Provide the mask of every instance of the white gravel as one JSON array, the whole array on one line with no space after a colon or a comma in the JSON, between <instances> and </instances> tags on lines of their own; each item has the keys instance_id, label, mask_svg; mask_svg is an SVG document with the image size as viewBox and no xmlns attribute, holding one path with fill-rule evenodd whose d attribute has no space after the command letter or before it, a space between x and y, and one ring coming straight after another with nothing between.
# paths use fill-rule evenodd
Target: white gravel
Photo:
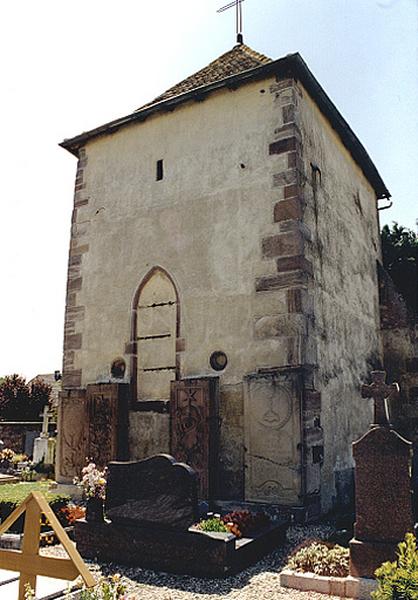
<instances>
[{"instance_id":1,"label":"white gravel","mask_svg":"<svg viewBox=\"0 0 418 600\"><path fill-rule=\"evenodd\" d=\"M182 575L176 575L153 571L136 567L129 567L112 563L104 564L97 564L87 561L90 569L97 574L110 575L119 573L128 589L129 600L266 600L286 599L315 600L329 600L333 597L312 592L304 592L281 587L279 581L279 573L286 563L289 554L293 548L308 538L316 538L325 539L334 531L333 526L326 524L305 526L294 525L289 528L287 536L287 543L276 550L254 565L235 575L219 579L205 579ZM63 556L64 552L60 545L43 549L42 553L48 555Z\"/></svg>"}]
</instances>

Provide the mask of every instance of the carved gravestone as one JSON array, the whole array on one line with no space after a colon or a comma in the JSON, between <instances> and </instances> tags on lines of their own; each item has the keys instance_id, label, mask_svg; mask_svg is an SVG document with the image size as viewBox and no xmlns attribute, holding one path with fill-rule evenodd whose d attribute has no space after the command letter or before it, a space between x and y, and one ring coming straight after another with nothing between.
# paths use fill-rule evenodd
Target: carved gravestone
<instances>
[{"instance_id":1,"label":"carved gravestone","mask_svg":"<svg viewBox=\"0 0 418 600\"><path fill-rule=\"evenodd\" d=\"M70 483L75 476L80 476L82 468L85 467L87 446L87 435L86 426L87 418L86 389L69 389L61 391L58 409L58 435L57 444L56 475L57 481L61 482Z\"/></svg>"},{"instance_id":2,"label":"carved gravestone","mask_svg":"<svg viewBox=\"0 0 418 600\"><path fill-rule=\"evenodd\" d=\"M88 385L86 390L82 388L65 390L61 393L58 414L58 438L56 471L58 481L71 482L74 476L80 476L81 470L86 463L86 459L91 459L99 465L104 467L110 460L124 460L128 458L128 425L129 403L129 386L125 384L108 383Z\"/></svg>"},{"instance_id":3,"label":"carved gravestone","mask_svg":"<svg viewBox=\"0 0 418 600\"><path fill-rule=\"evenodd\" d=\"M218 461L219 431L219 411L218 407L219 377L205 377L171 382L170 421L170 451L177 461L181 461L190 465L197 474L199 479L199 496L210 500L216 497Z\"/></svg>"},{"instance_id":4,"label":"carved gravestone","mask_svg":"<svg viewBox=\"0 0 418 600\"><path fill-rule=\"evenodd\" d=\"M115 384L91 384L87 386L87 444L88 452L87 457L99 465L104 466L112 460L124 460L128 458L128 431L129 389L127 384Z\"/></svg>"},{"instance_id":5,"label":"carved gravestone","mask_svg":"<svg viewBox=\"0 0 418 600\"><path fill-rule=\"evenodd\" d=\"M113 523L147 526L186 529L197 520L198 514L197 487L197 478L195 473L189 466L178 462L170 455L161 454L140 461L132 462L110 462L106 502L106 513Z\"/></svg>"},{"instance_id":6,"label":"carved gravestone","mask_svg":"<svg viewBox=\"0 0 418 600\"><path fill-rule=\"evenodd\" d=\"M297 505L300 501L301 488L300 451L301 436L300 429L301 420L299 382L297 376L277 373L263 373L246 377L245 396L245 420L247 424L245 432L246 461L245 478L246 501L262 502L291 505Z\"/></svg>"},{"instance_id":7,"label":"carved gravestone","mask_svg":"<svg viewBox=\"0 0 418 600\"><path fill-rule=\"evenodd\" d=\"M375 402L374 422L367 433L353 444L353 455L355 462L355 491L356 519L354 533L355 537L350 541L350 575L360 577L373 577L376 569L385 561L395 559L397 544L403 540L406 532L413 531L413 525L410 472L411 444L390 427L386 414L386 399L397 395L397 385L389 386L385 384L385 371L373 371L372 375L373 383L369 386L362 386L362 397L372 397Z\"/></svg>"}]
</instances>

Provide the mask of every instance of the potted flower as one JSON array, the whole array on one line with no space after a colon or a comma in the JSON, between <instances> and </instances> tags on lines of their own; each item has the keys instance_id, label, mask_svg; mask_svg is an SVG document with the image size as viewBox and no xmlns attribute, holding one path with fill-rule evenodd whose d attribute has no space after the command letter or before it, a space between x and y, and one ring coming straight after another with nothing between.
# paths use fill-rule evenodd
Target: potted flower
<instances>
[{"instance_id":1,"label":"potted flower","mask_svg":"<svg viewBox=\"0 0 418 600\"><path fill-rule=\"evenodd\" d=\"M89 521L104 522L104 503L106 491L106 483L107 469L100 470L95 463L90 463L82 469L82 475L81 479L75 478L74 483L83 489L83 497L86 501L86 520Z\"/></svg>"}]
</instances>

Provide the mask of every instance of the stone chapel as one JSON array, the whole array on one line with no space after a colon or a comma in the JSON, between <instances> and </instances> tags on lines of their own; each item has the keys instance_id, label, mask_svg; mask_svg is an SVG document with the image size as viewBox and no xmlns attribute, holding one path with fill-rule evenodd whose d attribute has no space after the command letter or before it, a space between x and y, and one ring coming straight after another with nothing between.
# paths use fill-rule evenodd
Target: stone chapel
<instances>
[{"instance_id":1,"label":"stone chapel","mask_svg":"<svg viewBox=\"0 0 418 600\"><path fill-rule=\"evenodd\" d=\"M351 443L367 429L372 413L372 401L360 401L359 382L382 363L377 268L381 258L377 202L390 195L367 152L298 53L274 61L240 43L205 67L133 113L62 142L61 146L78 158L68 269L63 368L63 391L59 407L58 480L69 481L80 471L87 456L103 464L112 459L134 460L165 452L197 469L202 497L243 500L287 506L310 517L342 504L352 483Z\"/></svg>"}]
</instances>

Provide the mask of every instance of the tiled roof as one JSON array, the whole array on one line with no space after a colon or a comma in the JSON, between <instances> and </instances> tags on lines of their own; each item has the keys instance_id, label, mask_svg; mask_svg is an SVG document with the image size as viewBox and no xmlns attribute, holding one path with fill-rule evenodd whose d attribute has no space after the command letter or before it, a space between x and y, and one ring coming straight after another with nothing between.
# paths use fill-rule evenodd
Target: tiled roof
<instances>
[{"instance_id":1,"label":"tiled roof","mask_svg":"<svg viewBox=\"0 0 418 600\"><path fill-rule=\"evenodd\" d=\"M293 78L300 81L340 137L342 142L360 167L375 190L378 198L389 198L390 194L365 148L325 92L298 53L290 54L274 61L244 45L240 44L211 63L206 67L168 90L148 104L127 115L69 139L65 139L60 145L76 156L89 140L111 134L128 125L142 122L152 115L174 110L185 102L202 100L215 91L229 86L236 88L242 85L269 77L284 78Z\"/></svg>"},{"instance_id":2,"label":"tiled roof","mask_svg":"<svg viewBox=\"0 0 418 600\"><path fill-rule=\"evenodd\" d=\"M205 67L164 92L152 101L141 107L140 109L182 94L208 84L216 82L237 74L272 62L272 60L264 55L255 51L245 44L238 44L229 51L222 55Z\"/></svg>"}]
</instances>

